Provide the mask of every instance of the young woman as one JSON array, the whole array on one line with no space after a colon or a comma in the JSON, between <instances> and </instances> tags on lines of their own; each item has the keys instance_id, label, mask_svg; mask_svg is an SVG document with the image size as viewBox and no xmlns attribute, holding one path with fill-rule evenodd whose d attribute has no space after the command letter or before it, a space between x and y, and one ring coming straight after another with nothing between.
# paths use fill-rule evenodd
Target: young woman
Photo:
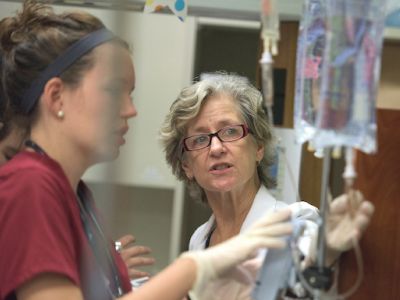
<instances>
[{"instance_id":1,"label":"young woman","mask_svg":"<svg viewBox=\"0 0 400 300\"><path fill-rule=\"evenodd\" d=\"M24 117L17 114L13 114L9 108L9 104L5 96L1 84L0 87L0 166L4 164L19 152L24 145L24 143L29 133L27 121ZM140 270L140 267L146 266L154 264L155 261L153 257L148 256L151 252L151 248L144 246L135 244L135 237L132 235L124 235L115 242L116 248L121 256L127 267L129 276L131 280L150 276L150 274L144 271ZM2 56L0 54L0 69L1 71Z\"/></svg>"}]
</instances>

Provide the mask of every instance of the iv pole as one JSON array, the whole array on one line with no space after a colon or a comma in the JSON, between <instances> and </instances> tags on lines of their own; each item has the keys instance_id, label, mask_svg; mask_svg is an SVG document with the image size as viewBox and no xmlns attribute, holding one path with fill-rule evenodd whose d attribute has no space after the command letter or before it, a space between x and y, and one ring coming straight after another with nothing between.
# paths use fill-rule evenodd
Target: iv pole
<instances>
[{"instance_id":1,"label":"iv pole","mask_svg":"<svg viewBox=\"0 0 400 300\"><path fill-rule=\"evenodd\" d=\"M317 271L318 277L314 279L316 284L319 280L328 280L327 284L331 285L331 273L329 268L325 267L326 249L326 242L325 244L326 236L326 224L327 216L329 212L328 197L329 187L328 189L329 181L330 168L331 156L331 148L325 148L324 150L323 165L321 189L320 204L320 213L321 217L318 229L318 236L317 259ZM315 300L321 299L321 291L320 286L318 283L315 292ZM309 282L312 284L313 279L314 278L310 277Z\"/></svg>"}]
</instances>

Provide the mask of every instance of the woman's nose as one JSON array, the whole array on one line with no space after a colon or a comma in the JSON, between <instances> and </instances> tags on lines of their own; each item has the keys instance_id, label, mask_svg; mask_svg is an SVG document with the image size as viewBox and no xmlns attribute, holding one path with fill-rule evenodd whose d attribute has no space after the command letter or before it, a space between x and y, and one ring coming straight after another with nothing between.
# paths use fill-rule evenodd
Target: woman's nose
<instances>
[{"instance_id":1,"label":"woman's nose","mask_svg":"<svg viewBox=\"0 0 400 300\"><path fill-rule=\"evenodd\" d=\"M121 116L125 118L132 118L136 116L137 116L138 113L136 107L132 101L125 101L125 102L121 109Z\"/></svg>"},{"instance_id":2,"label":"woman's nose","mask_svg":"<svg viewBox=\"0 0 400 300\"><path fill-rule=\"evenodd\" d=\"M223 142L217 137L219 136L213 136L211 137L210 148L210 152L216 154L218 154L224 151L225 147Z\"/></svg>"}]
</instances>

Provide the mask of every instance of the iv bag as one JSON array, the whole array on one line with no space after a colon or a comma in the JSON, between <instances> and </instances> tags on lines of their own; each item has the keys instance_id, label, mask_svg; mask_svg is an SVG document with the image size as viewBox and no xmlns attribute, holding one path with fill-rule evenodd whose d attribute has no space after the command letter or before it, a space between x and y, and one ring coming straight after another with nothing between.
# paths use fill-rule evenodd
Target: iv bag
<instances>
[{"instance_id":1,"label":"iv bag","mask_svg":"<svg viewBox=\"0 0 400 300\"><path fill-rule=\"evenodd\" d=\"M303 17L300 22L299 35L297 49L296 72L295 102L294 115L294 126L297 142L302 143L310 140L315 135L315 120L319 102L320 81L325 43L326 21L325 1L321 0L305 0L303 8Z\"/></svg>"},{"instance_id":2,"label":"iv bag","mask_svg":"<svg viewBox=\"0 0 400 300\"><path fill-rule=\"evenodd\" d=\"M272 55L276 55L278 51L277 48L277 44L280 38L279 25L279 15L277 7L277 0L261 0L261 20L262 28L261 35L263 40L264 46L264 51L271 53Z\"/></svg>"},{"instance_id":3,"label":"iv bag","mask_svg":"<svg viewBox=\"0 0 400 300\"><path fill-rule=\"evenodd\" d=\"M327 14L326 41L323 59L321 82L320 101L315 122L316 131L313 140L316 147L321 148L336 146L347 146L357 148L367 153L376 152L376 130L375 105L380 72L380 60L382 47L386 0L327 0Z\"/></svg>"},{"instance_id":4,"label":"iv bag","mask_svg":"<svg viewBox=\"0 0 400 300\"><path fill-rule=\"evenodd\" d=\"M280 38L279 25L279 16L277 8L277 0L261 0L261 20L262 28L261 35L263 42L263 54L260 60L262 83L262 88L264 103L267 110L270 124L273 124L272 108L273 104L273 62L272 55L276 55L278 52L278 48L277 44Z\"/></svg>"}]
</instances>

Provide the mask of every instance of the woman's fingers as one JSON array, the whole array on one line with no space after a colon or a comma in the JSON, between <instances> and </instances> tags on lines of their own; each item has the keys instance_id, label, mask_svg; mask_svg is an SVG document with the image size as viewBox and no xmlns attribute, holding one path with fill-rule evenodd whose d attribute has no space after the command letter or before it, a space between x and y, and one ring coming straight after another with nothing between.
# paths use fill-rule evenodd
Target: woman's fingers
<instances>
[{"instance_id":1,"label":"woman's fingers","mask_svg":"<svg viewBox=\"0 0 400 300\"><path fill-rule=\"evenodd\" d=\"M149 247L143 246L130 246L130 247L122 249L120 252L121 255L124 260L133 257L141 255L146 255L151 253L151 249Z\"/></svg>"},{"instance_id":2,"label":"woman's fingers","mask_svg":"<svg viewBox=\"0 0 400 300\"><path fill-rule=\"evenodd\" d=\"M120 242L122 247L123 248L129 245L130 244L135 242L136 238L132 235L125 235L123 236L116 241L119 242Z\"/></svg>"},{"instance_id":3,"label":"woman's fingers","mask_svg":"<svg viewBox=\"0 0 400 300\"><path fill-rule=\"evenodd\" d=\"M130 267L135 267L152 265L155 263L155 259L151 257L132 257L127 261L127 265Z\"/></svg>"},{"instance_id":4,"label":"woman's fingers","mask_svg":"<svg viewBox=\"0 0 400 300\"><path fill-rule=\"evenodd\" d=\"M287 221L289 221L291 217L291 210L288 208L286 208L281 210L267 213L267 214L256 223L254 224L253 228L267 226L271 224Z\"/></svg>"},{"instance_id":5,"label":"woman's fingers","mask_svg":"<svg viewBox=\"0 0 400 300\"><path fill-rule=\"evenodd\" d=\"M144 256L151 253L151 249L149 247L137 245L132 245L136 240L134 236L130 235L126 235L117 240L120 244L120 248L119 252L128 269L128 272L131 279L139 278L142 277L149 276L149 273L136 268L140 267L152 265L155 263L155 259L152 257Z\"/></svg>"}]
</instances>

